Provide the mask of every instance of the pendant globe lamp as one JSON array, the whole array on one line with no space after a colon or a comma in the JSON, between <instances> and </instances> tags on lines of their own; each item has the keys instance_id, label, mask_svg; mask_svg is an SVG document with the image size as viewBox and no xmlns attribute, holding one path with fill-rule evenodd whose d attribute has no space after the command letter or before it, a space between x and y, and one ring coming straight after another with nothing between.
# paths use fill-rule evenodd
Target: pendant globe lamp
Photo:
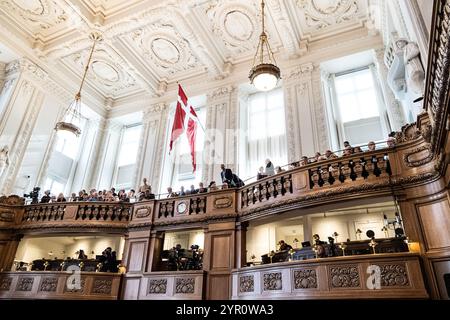
<instances>
[{"instance_id":1,"label":"pendant globe lamp","mask_svg":"<svg viewBox=\"0 0 450 320\"><path fill-rule=\"evenodd\" d=\"M81 118L81 93L92 58L97 42L101 40L101 35L98 33L91 33L90 38L93 42L92 47L90 51L88 60L85 66L84 71L79 89L75 96L75 98L68 107L65 111L62 121L58 122L55 127L55 130L64 134L65 132L69 134L73 134L77 137L79 137L81 133L81 130L77 124Z\"/></svg>"},{"instance_id":2,"label":"pendant globe lamp","mask_svg":"<svg viewBox=\"0 0 450 320\"><path fill-rule=\"evenodd\" d=\"M260 91L269 91L276 87L280 78L280 69L276 66L276 62L265 31L265 16L264 11L265 5L264 0L261 1L262 21L262 32L259 38L257 49L253 62L253 66L250 71L249 78L252 84Z\"/></svg>"}]
</instances>

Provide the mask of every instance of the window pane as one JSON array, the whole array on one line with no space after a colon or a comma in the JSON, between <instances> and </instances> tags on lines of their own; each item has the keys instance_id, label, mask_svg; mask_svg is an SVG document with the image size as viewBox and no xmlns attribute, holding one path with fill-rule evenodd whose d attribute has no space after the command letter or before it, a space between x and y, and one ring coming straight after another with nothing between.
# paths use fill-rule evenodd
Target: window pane
<instances>
[{"instance_id":1,"label":"window pane","mask_svg":"<svg viewBox=\"0 0 450 320\"><path fill-rule=\"evenodd\" d=\"M138 126L130 127L125 129L122 140L118 161L118 166L120 167L136 163L136 158L139 146L140 133L142 125Z\"/></svg>"},{"instance_id":2,"label":"window pane","mask_svg":"<svg viewBox=\"0 0 450 320\"><path fill-rule=\"evenodd\" d=\"M335 82L336 92L341 120L344 123L375 117L379 117L380 115L373 78L370 69L364 69L366 70L359 71L335 78Z\"/></svg>"}]
</instances>

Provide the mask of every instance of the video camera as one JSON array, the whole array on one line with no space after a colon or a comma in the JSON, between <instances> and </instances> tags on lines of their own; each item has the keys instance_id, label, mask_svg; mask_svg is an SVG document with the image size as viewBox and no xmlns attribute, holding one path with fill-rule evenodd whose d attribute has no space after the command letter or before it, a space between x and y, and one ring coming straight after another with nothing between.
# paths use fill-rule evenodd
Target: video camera
<instances>
[{"instance_id":1,"label":"video camera","mask_svg":"<svg viewBox=\"0 0 450 320\"><path fill-rule=\"evenodd\" d=\"M24 194L24 197L27 198L31 198L32 201L30 202L33 204L39 203L39 199L40 187L36 187L28 194Z\"/></svg>"}]
</instances>

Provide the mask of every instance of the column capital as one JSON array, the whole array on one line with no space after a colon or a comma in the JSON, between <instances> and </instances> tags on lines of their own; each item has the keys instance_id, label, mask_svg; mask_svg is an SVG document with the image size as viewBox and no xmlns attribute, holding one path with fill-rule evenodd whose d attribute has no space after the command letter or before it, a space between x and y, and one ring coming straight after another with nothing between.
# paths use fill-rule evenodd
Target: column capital
<instances>
[{"instance_id":1,"label":"column capital","mask_svg":"<svg viewBox=\"0 0 450 320\"><path fill-rule=\"evenodd\" d=\"M224 87L220 87L215 89L211 91L207 94L207 100L210 101L225 99L229 97L234 91L235 93L236 87L234 86L226 86Z\"/></svg>"},{"instance_id":2,"label":"column capital","mask_svg":"<svg viewBox=\"0 0 450 320\"><path fill-rule=\"evenodd\" d=\"M20 73L25 73L34 77L38 80L42 81L46 81L48 78L48 73L41 68L30 60L26 58L22 58L15 60L6 65L6 76L8 77Z\"/></svg>"},{"instance_id":3,"label":"column capital","mask_svg":"<svg viewBox=\"0 0 450 320\"><path fill-rule=\"evenodd\" d=\"M152 118L154 118L156 114L159 114L167 110L168 110L169 104L168 104L164 102L162 103L158 103L148 106L150 107L145 108L143 114L143 118L142 122L145 123L149 122Z\"/></svg>"},{"instance_id":4,"label":"column capital","mask_svg":"<svg viewBox=\"0 0 450 320\"><path fill-rule=\"evenodd\" d=\"M288 70L283 77L286 80L296 80L301 78L302 77L309 77L313 74L312 73L315 68L313 64L314 63L306 63Z\"/></svg>"}]
</instances>

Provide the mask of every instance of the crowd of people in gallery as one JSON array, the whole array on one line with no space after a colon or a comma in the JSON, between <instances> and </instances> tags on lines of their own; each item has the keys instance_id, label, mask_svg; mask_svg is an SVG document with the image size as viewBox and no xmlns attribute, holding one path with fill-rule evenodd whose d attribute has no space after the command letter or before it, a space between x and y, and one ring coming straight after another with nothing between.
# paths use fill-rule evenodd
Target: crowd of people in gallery
<instances>
[{"instance_id":1,"label":"crowd of people in gallery","mask_svg":"<svg viewBox=\"0 0 450 320\"><path fill-rule=\"evenodd\" d=\"M44 196L40 199L40 203L88 201L121 202L137 202L157 199L155 195L152 191L152 187L147 183L147 179L143 178L143 183L138 190L130 189L128 192L124 189L120 189L117 193L114 187L109 190L100 190L92 189L88 192L84 189L78 192L78 194L74 193L67 199L62 192L57 197L51 194L50 190L44 191ZM354 155L359 153L375 151L377 144L373 141L368 142L366 146L360 146L352 147L348 141L345 141L341 156L330 150L326 150L322 155L319 151L312 157L303 156L300 161L292 163L283 167L274 165L270 159L266 159L265 166L261 166L258 171L256 178L258 180L306 165L317 162L335 159ZM197 188L192 184L188 190L184 186L180 186L180 190L174 191L172 187L168 187L166 194L159 195L159 198L170 198L182 196L198 194L231 188L239 188L245 186L244 181L223 164L221 166L221 183L212 180L206 188L204 183L200 182ZM395 133L391 133L386 142L388 148L395 147ZM32 203L37 203L34 198Z\"/></svg>"}]
</instances>

